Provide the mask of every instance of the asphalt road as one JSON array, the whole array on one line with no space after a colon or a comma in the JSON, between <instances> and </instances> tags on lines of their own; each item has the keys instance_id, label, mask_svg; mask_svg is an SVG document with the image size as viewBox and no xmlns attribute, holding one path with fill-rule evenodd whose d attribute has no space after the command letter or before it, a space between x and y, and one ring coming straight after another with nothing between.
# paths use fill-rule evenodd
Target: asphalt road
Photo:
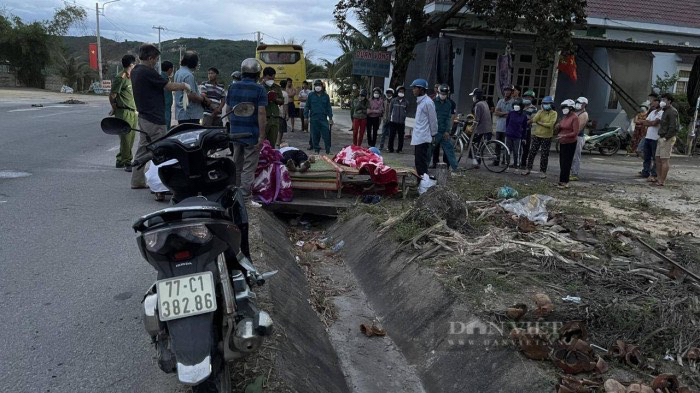
<instances>
[{"instance_id":1,"label":"asphalt road","mask_svg":"<svg viewBox=\"0 0 700 393\"><path fill-rule=\"evenodd\" d=\"M32 98L13 99L2 92L0 98L0 288L0 391L20 392L171 392L180 390L174 375L163 374L155 364L153 347L142 326L140 302L144 293L155 279L155 270L140 257L130 225L139 216L163 206L153 200L148 191L129 189L129 174L113 168L118 137L104 135L99 128L99 121L109 109L105 98L83 105L52 106L58 99L43 99L44 108L31 109Z\"/></svg>"}]
</instances>

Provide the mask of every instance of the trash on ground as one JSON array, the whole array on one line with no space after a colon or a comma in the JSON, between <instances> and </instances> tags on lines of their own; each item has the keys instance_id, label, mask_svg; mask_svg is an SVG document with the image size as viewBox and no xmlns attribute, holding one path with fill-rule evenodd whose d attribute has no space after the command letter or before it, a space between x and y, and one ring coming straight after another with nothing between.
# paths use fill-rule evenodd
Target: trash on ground
<instances>
[{"instance_id":1,"label":"trash on ground","mask_svg":"<svg viewBox=\"0 0 700 393\"><path fill-rule=\"evenodd\" d=\"M527 358L535 360L544 360L549 359L552 349L550 345L549 333L545 331L538 326L530 326L527 330L516 328L510 332L510 337L516 344Z\"/></svg>"},{"instance_id":2,"label":"trash on ground","mask_svg":"<svg viewBox=\"0 0 700 393\"><path fill-rule=\"evenodd\" d=\"M43 107L43 104L31 104L31 107Z\"/></svg>"},{"instance_id":3,"label":"trash on ground","mask_svg":"<svg viewBox=\"0 0 700 393\"><path fill-rule=\"evenodd\" d=\"M295 245L298 247L303 247L305 243L303 240L300 240L295 243Z\"/></svg>"},{"instance_id":4,"label":"trash on ground","mask_svg":"<svg viewBox=\"0 0 700 393\"><path fill-rule=\"evenodd\" d=\"M567 302L575 303L577 304L581 304L582 300L581 297L572 296L570 295L565 296L567 297L562 298L562 301Z\"/></svg>"},{"instance_id":5,"label":"trash on ground","mask_svg":"<svg viewBox=\"0 0 700 393\"><path fill-rule=\"evenodd\" d=\"M600 373L605 373L608 369L608 365L602 358L594 353L590 345L582 339L573 339L569 344L560 339L555 345L551 356L554 364L567 374L576 374L584 372L589 372L596 371Z\"/></svg>"},{"instance_id":6,"label":"trash on ground","mask_svg":"<svg viewBox=\"0 0 700 393\"><path fill-rule=\"evenodd\" d=\"M335 244L332 249L332 252L335 253L339 252L344 246L345 244L344 240L341 240Z\"/></svg>"},{"instance_id":7,"label":"trash on ground","mask_svg":"<svg viewBox=\"0 0 700 393\"><path fill-rule=\"evenodd\" d=\"M518 191L508 186L503 186L498 189L496 194L498 199L506 199L517 198L519 195Z\"/></svg>"},{"instance_id":8,"label":"trash on ground","mask_svg":"<svg viewBox=\"0 0 700 393\"><path fill-rule=\"evenodd\" d=\"M556 393L592 393L598 391L602 383L586 379L579 379L568 376L563 376L560 383L556 385ZM625 393L623 386L622 393Z\"/></svg>"},{"instance_id":9,"label":"trash on ground","mask_svg":"<svg viewBox=\"0 0 700 393\"><path fill-rule=\"evenodd\" d=\"M527 312L527 305L523 303L518 303L506 309L506 316L511 319L517 321L523 317Z\"/></svg>"},{"instance_id":10,"label":"trash on ground","mask_svg":"<svg viewBox=\"0 0 700 393\"><path fill-rule=\"evenodd\" d=\"M609 351L610 356L633 367L640 367L644 365L644 357L642 356L640 348L636 345L628 344L621 340L617 340L615 344L612 345Z\"/></svg>"},{"instance_id":11,"label":"trash on ground","mask_svg":"<svg viewBox=\"0 0 700 393\"><path fill-rule=\"evenodd\" d=\"M367 336L367 337L378 336L385 336L386 334L385 330L380 328L373 324L361 324L360 327L361 332Z\"/></svg>"},{"instance_id":12,"label":"trash on ground","mask_svg":"<svg viewBox=\"0 0 700 393\"><path fill-rule=\"evenodd\" d=\"M73 88L70 87L66 85L63 85L60 90L60 93L73 94L74 91Z\"/></svg>"},{"instance_id":13,"label":"trash on ground","mask_svg":"<svg viewBox=\"0 0 700 393\"><path fill-rule=\"evenodd\" d=\"M548 295L542 293L534 294L534 301L537 307L534 311L535 316L539 318L544 317L550 314L554 310L554 306L551 300Z\"/></svg>"},{"instance_id":14,"label":"trash on ground","mask_svg":"<svg viewBox=\"0 0 700 393\"><path fill-rule=\"evenodd\" d=\"M86 104L86 102L80 100L74 99L69 99L58 103L61 104Z\"/></svg>"},{"instance_id":15,"label":"trash on ground","mask_svg":"<svg viewBox=\"0 0 700 393\"><path fill-rule=\"evenodd\" d=\"M523 216L529 220L536 223L545 224L548 220L548 213L546 206L548 202L554 199L550 196L544 195L534 194L529 196L516 201L516 200L509 199L504 201L499 204L505 210L515 214L520 217Z\"/></svg>"},{"instance_id":16,"label":"trash on ground","mask_svg":"<svg viewBox=\"0 0 700 393\"><path fill-rule=\"evenodd\" d=\"M376 204L380 202L381 201L381 197L378 195L364 195L362 198L362 202L366 204Z\"/></svg>"},{"instance_id":17,"label":"trash on ground","mask_svg":"<svg viewBox=\"0 0 700 393\"><path fill-rule=\"evenodd\" d=\"M626 387L615 379L609 379L605 381L604 385L604 389L605 393L626 393Z\"/></svg>"}]
</instances>

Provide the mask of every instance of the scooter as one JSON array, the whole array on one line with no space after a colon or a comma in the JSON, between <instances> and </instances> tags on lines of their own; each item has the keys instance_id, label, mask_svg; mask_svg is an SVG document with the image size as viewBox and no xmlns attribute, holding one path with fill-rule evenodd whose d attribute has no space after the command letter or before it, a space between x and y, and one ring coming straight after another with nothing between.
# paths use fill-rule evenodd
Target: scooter
<instances>
[{"instance_id":1,"label":"scooter","mask_svg":"<svg viewBox=\"0 0 700 393\"><path fill-rule=\"evenodd\" d=\"M140 217L133 225L141 255L157 270L157 280L148 290L143 299L143 317L145 329L155 344L159 368L166 373L176 373L180 383L192 386L192 392L232 392L229 364L257 350L272 332L273 324L270 314L257 308L251 287L261 285L277 272L259 273L251 263L248 247L248 218L243 198L235 185L235 166L230 159L213 157L213 153L228 148L230 142L251 134L229 134L224 127L206 127L187 124L174 127L162 138L149 144L146 153L134 161L133 166L142 167L151 159L156 165L177 158L177 164L159 167L161 181L173 192L172 206ZM104 132L111 135L123 135L132 130L125 121L111 117L103 119L101 125ZM253 115L255 107L239 104L231 111L239 115Z\"/></svg>"},{"instance_id":2,"label":"scooter","mask_svg":"<svg viewBox=\"0 0 700 393\"><path fill-rule=\"evenodd\" d=\"M627 144L629 138L626 132L619 127L610 127L598 131L599 133L595 135L585 135L584 138L585 142L582 148L583 151L592 152L597 150L601 155L608 156L614 155L619 151L622 146L624 140ZM560 145L557 140L555 147L558 153L560 149Z\"/></svg>"}]
</instances>

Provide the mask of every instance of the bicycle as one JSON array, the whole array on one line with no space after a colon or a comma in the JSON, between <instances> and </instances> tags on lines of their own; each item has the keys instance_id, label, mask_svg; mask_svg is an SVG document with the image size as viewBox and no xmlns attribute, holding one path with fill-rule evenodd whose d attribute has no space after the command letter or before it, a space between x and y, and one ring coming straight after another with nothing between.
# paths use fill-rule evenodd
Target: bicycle
<instances>
[{"instance_id":1,"label":"bicycle","mask_svg":"<svg viewBox=\"0 0 700 393\"><path fill-rule=\"evenodd\" d=\"M473 130L477 123L471 114L463 120L461 117L456 120L457 125L454 130L452 137L455 153L460 155L457 160L460 163L464 153L465 147L468 152L468 156L471 156L473 165L477 166L482 163L489 171L496 173L502 173L508 169L510 162L510 152L504 142L483 137L475 147L473 142L474 136ZM500 150L500 154L496 153ZM493 165L496 163L500 165Z\"/></svg>"}]
</instances>

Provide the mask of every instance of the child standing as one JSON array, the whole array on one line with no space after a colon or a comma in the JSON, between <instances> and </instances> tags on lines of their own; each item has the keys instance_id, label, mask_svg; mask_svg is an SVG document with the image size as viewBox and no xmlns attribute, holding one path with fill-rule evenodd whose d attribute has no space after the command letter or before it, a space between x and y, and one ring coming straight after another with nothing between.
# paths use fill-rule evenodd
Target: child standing
<instances>
[{"instance_id":1,"label":"child standing","mask_svg":"<svg viewBox=\"0 0 700 393\"><path fill-rule=\"evenodd\" d=\"M506 128L505 132L506 136L506 145L511 153L512 160L515 173L519 173L520 153L521 142L525 135L528 125L528 116L523 110L523 105L521 100L517 99L513 106L513 110L508 113L506 120Z\"/></svg>"}]
</instances>

